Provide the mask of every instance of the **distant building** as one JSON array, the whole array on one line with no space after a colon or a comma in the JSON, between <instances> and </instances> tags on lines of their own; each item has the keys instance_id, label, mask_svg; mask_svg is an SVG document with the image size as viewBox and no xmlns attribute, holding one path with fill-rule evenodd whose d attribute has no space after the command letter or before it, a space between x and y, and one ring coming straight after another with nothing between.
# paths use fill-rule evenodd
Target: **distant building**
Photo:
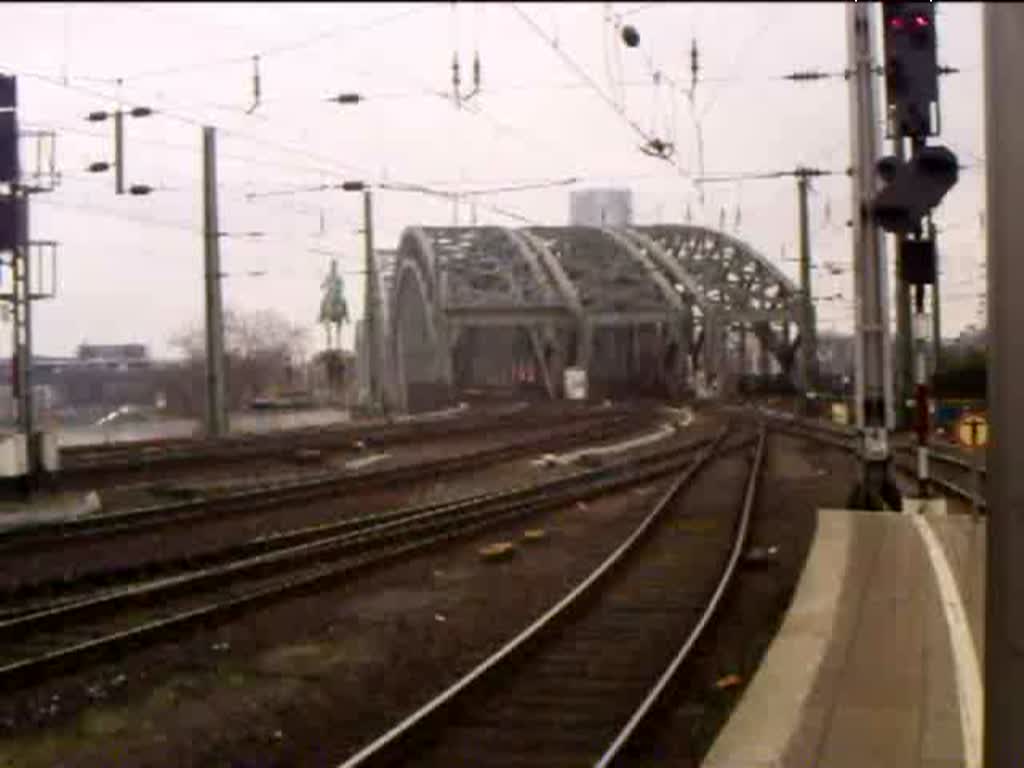
<instances>
[{"instance_id":1,"label":"distant building","mask_svg":"<svg viewBox=\"0 0 1024 768\"><path fill-rule=\"evenodd\" d=\"M166 401L168 389L173 384L175 363L150 359L148 347L142 344L98 345L81 344L74 357L33 355L31 370L35 405L40 412L73 411L95 418L123 405L152 405ZM0 423L9 421L13 416L11 396L12 367L10 358L0 358Z\"/></svg>"},{"instance_id":2,"label":"distant building","mask_svg":"<svg viewBox=\"0 0 1024 768\"><path fill-rule=\"evenodd\" d=\"M100 345L81 344L77 351L77 361L85 364L100 365L110 368L149 367L149 358L147 346L140 344Z\"/></svg>"},{"instance_id":3,"label":"distant building","mask_svg":"<svg viewBox=\"0 0 1024 768\"><path fill-rule=\"evenodd\" d=\"M613 227L631 227L633 220L632 195L631 190L619 188L599 188L597 189L578 190L570 192L570 226Z\"/></svg>"}]
</instances>

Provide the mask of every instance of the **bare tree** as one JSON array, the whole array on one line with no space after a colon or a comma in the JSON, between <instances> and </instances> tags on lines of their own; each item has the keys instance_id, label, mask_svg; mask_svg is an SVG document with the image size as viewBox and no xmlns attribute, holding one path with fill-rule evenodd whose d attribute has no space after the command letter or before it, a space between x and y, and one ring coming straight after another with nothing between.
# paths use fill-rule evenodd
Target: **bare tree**
<instances>
[{"instance_id":1,"label":"bare tree","mask_svg":"<svg viewBox=\"0 0 1024 768\"><path fill-rule=\"evenodd\" d=\"M295 389L296 373L305 360L309 341L308 330L291 323L274 309L242 311L228 308L224 311L225 351L227 362L227 385L229 406L236 409L255 398L269 395L277 391ZM190 327L171 337L171 346L181 351L185 358L182 368L181 384L170 397L182 401L179 409L195 414L201 410L205 364L205 330L201 327Z\"/></svg>"}]
</instances>

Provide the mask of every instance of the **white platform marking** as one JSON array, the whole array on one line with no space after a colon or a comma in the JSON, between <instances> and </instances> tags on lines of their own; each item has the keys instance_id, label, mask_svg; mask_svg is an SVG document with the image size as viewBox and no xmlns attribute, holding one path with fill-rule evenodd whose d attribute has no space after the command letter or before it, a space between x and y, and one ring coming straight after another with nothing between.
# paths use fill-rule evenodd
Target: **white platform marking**
<instances>
[{"instance_id":1,"label":"white platform marking","mask_svg":"<svg viewBox=\"0 0 1024 768\"><path fill-rule=\"evenodd\" d=\"M938 587L952 647L958 692L961 727L967 768L981 768L981 750L983 715L983 703L982 686L977 654L957 585L945 553L934 532L924 516L916 514L913 519L927 550Z\"/></svg>"}]
</instances>

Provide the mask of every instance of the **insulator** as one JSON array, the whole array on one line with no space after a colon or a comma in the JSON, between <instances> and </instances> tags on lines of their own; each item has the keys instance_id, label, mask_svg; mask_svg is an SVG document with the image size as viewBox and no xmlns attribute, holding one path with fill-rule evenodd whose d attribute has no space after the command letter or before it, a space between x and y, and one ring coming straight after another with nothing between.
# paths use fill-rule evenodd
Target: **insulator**
<instances>
[{"instance_id":1,"label":"insulator","mask_svg":"<svg viewBox=\"0 0 1024 768\"><path fill-rule=\"evenodd\" d=\"M246 114L251 114L260 105L261 101L260 73L259 70L259 55L253 55L253 76L252 80L253 96L253 101Z\"/></svg>"}]
</instances>

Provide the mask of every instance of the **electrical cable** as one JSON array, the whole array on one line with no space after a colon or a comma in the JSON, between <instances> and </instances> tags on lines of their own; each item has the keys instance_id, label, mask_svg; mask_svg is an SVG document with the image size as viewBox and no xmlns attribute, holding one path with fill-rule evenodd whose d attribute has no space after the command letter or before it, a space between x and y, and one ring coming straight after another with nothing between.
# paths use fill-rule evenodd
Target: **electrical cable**
<instances>
[{"instance_id":1,"label":"electrical cable","mask_svg":"<svg viewBox=\"0 0 1024 768\"><path fill-rule=\"evenodd\" d=\"M543 145L546 150L551 152L553 156L563 160L572 154L565 148L557 146L537 137L533 134L513 127L492 116L478 101L467 106L465 110L472 114L481 117L490 124L496 133L514 136L526 142L531 142L536 146ZM578 171L581 162L574 157L572 161L573 167Z\"/></svg>"},{"instance_id":2,"label":"electrical cable","mask_svg":"<svg viewBox=\"0 0 1024 768\"><path fill-rule=\"evenodd\" d=\"M621 18L614 15L610 32L610 41L612 54L613 68L612 87L616 90L617 102L622 111L627 110L627 92L624 85L624 68L621 48L619 42L619 36L622 27ZM609 11L612 3L608 3Z\"/></svg>"},{"instance_id":3,"label":"electrical cable","mask_svg":"<svg viewBox=\"0 0 1024 768\"><path fill-rule=\"evenodd\" d=\"M449 191L433 189L419 184L395 182L397 183L383 183L378 186L382 189L398 192L415 193L452 200L457 194ZM489 203L480 202L480 206L512 219L531 224L540 225L540 223L520 213L507 208Z\"/></svg>"},{"instance_id":4,"label":"electrical cable","mask_svg":"<svg viewBox=\"0 0 1024 768\"><path fill-rule=\"evenodd\" d=\"M369 173L366 169L346 164L309 151L253 136L233 128L227 128L208 121L174 111L159 110L156 114L182 122L195 127L213 127L223 135L262 145L287 153L311 158L320 162L325 162L336 168L365 175ZM109 101L116 101L117 97L92 88L64 84L58 79L41 74L15 70L5 65L0 65L0 69L17 76L23 76L42 81L57 87L79 92ZM341 177L347 175L333 170L329 172Z\"/></svg>"},{"instance_id":5,"label":"electrical cable","mask_svg":"<svg viewBox=\"0 0 1024 768\"><path fill-rule=\"evenodd\" d=\"M768 18L738 50L729 71L731 73L727 77L731 79L744 55L749 55L753 48L755 42L774 24L781 20L785 12L781 10L773 10L773 14ZM700 114L701 121L709 113L727 83L722 83L712 93L704 109Z\"/></svg>"},{"instance_id":6,"label":"electrical cable","mask_svg":"<svg viewBox=\"0 0 1024 768\"><path fill-rule=\"evenodd\" d=\"M37 197L32 200L33 204L46 205L77 210L110 218L120 219L146 225L184 231L194 235L202 235L203 231L186 222L166 220L127 214L109 209L76 202L63 201L50 197Z\"/></svg>"},{"instance_id":7,"label":"electrical cable","mask_svg":"<svg viewBox=\"0 0 1024 768\"><path fill-rule=\"evenodd\" d=\"M609 42L609 35L615 36L612 26L610 3L606 2L602 4L603 13L602 24L602 48L603 60L605 68L605 74L609 87L621 108L621 103L617 98L618 94L615 93L616 84L615 77L612 71L609 51L610 47ZM581 87L585 84L579 84Z\"/></svg>"},{"instance_id":8,"label":"electrical cable","mask_svg":"<svg viewBox=\"0 0 1024 768\"><path fill-rule=\"evenodd\" d=\"M441 3L415 3L412 8L359 25L353 26L347 23L328 28L310 37L261 49L254 54L226 57L180 66L147 71L125 76L121 79L129 81L174 75L188 72L203 71L231 64L251 61L253 55L257 55L264 59L315 45L326 40L345 34L368 31L422 12Z\"/></svg>"},{"instance_id":9,"label":"electrical cable","mask_svg":"<svg viewBox=\"0 0 1024 768\"><path fill-rule=\"evenodd\" d=\"M130 2L120 3L118 7L151 15L155 14L163 17L163 21L171 23L194 30L197 19L193 17L188 19L175 15L168 17L167 12L179 10L179 6L174 6L168 3L154 3L150 4ZM257 32L255 28L249 27L212 20L208 14L202 17L202 23L208 26L215 27L234 35L241 33L248 35Z\"/></svg>"},{"instance_id":10,"label":"electrical cable","mask_svg":"<svg viewBox=\"0 0 1024 768\"><path fill-rule=\"evenodd\" d=\"M619 107L616 103L582 67L559 46L554 43L539 25L526 13L513 2L508 6L540 37L549 45L559 58L587 83L596 94L646 142L650 142L651 138L637 123L626 115L624 110Z\"/></svg>"},{"instance_id":11,"label":"electrical cable","mask_svg":"<svg viewBox=\"0 0 1024 768\"><path fill-rule=\"evenodd\" d=\"M337 174L331 169L326 169L321 166L302 165L294 163L268 160L260 156L239 154L218 150L218 162L224 161L235 162L249 166L260 166L307 172L326 173L335 175L339 178L347 178L347 175ZM136 136L132 136L132 143L155 146L194 154L201 150L199 144L192 145L171 142L167 140ZM75 126L59 123L53 123L45 127L86 137L110 141L110 134L94 132ZM40 128L44 126L25 123L25 127L32 127Z\"/></svg>"},{"instance_id":12,"label":"electrical cable","mask_svg":"<svg viewBox=\"0 0 1024 768\"><path fill-rule=\"evenodd\" d=\"M198 236L205 235L202 229L183 221L169 220L127 213L76 201L57 200L51 197L33 199L33 202L79 211L91 215L127 221L141 225L181 231ZM309 236L296 233L280 232L232 232L229 228L220 233L222 239L236 241L243 241L250 246L268 242L291 244L307 242Z\"/></svg>"}]
</instances>

